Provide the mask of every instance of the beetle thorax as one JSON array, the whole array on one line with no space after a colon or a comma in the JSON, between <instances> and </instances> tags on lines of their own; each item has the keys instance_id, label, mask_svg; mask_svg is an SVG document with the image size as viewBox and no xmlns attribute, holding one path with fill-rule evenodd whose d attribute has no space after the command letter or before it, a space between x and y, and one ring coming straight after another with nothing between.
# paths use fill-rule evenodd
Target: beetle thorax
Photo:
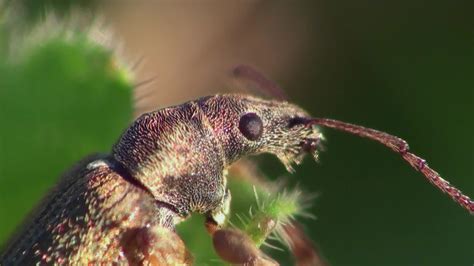
<instances>
[{"instance_id":1,"label":"beetle thorax","mask_svg":"<svg viewBox=\"0 0 474 266\"><path fill-rule=\"evenodd\" d=\"M114 146L113 153L114 158L121 163L130 171L131 175L141 183L152 193L156 200L171 205L180 213L187 213L192 211L205 212L221 203L224 192L225 184L223 175L224 165L224 158L221 147L214 135L213 130L208 126L198 105L192 101L181 105L145 114L138 118L121 137L118 143Z\"/></svg>"}]
</instances>

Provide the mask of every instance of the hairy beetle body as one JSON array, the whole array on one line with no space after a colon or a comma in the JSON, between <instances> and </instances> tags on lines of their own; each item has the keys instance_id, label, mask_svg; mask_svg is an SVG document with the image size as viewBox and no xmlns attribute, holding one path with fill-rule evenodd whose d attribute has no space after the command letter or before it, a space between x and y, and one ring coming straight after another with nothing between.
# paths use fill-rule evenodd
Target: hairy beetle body
<instances>
[{"instance_id":1,"label":"hairy beetle body","mask_svg":"<svg viewBox=\"0 0 474 266\"><path fill-rule=\"evenodd\" d=\"M175 258L168 257L169 263L173 263L173 260L186 261L186 255L178 252L183 244L177 236L175 240L168 243L169 239L173 237L172 229L176 221L171 219L174 215L169 209L156 204L152 196L135 183L114 159L105 155L97 155L86 159L81 162L63 177L62 181L49 196L22 233L17 236L17 240L9 247L1 261L3 265L32 265L37 263L44 264L76 264L121 262L123 263L137 260L137 258L145 259L145 255L152 254L155 246L142 244L139 249L130 244L138 235L139 230L147 230L146 236L150 238L160 238L162 243L167 242L167 247L174 250Z\"/></svg>"},{"instance_id":2,"label":"hairy beetle body","mask_svg":"<svg viewBox=\"0 0 474 266\"><path fill-rule=\"evenodd\" d=\"M420 172L433 184L467 210L474 214L474 202L444 179L421 158L409 151L408 144L402 139L380 131L331 119L313 118L299 107L284 101L271 101L243 95L214 95L142 115L123 133L109 155L93 156L85 160L69 171L58 186L45 201L23 233L13 242L0 260L0 264L71 263L75 264L96 263L187 264L191 261L182 241L174 231L176 224L185 219L193 212L206 214L208 230L216 239L218 253L232 262L247 263L265 261L265 266L275 264L251 246L245 256L234 256L234 250L245 251L247 237L241 232L219 228L224 224L229 211L230 193L226 186L225 169L239 159L251 154L268 153L276 155L290 172L294 163L299 164L308 152L317 160L322 136L316 125L340 130L377 141L398 153L415 169Z\"/></svg>"},{"instance_id":3,"label":"hairy beetle body","mask_svg":"<svg viewBox=\"0 0 474 266\"><path fill-rule=\"evenodd\" d=\"M181 105L145 114L138 118L123 135L113 149L112 156L123 165L128 168L133 177L148 189L157 201L173 206L175 212L185 217L191 212L199 212L203 213L215 208L221 203L225 190L225 184L223 175L224 165L224 159L222 147L211 128L206 122L206 118L196 102L189 102Z\"/></svg>"},{"instance_id":4,"label":"hairy beetle body","mask_svg":"<svg viewBox=\"0 0 474 266\"><path fill-rule=\"evenodd\" d=\"M275 153L289 168L292 162L299 162L301 155L306 152L300 146L306 137L320 137L316 129L301 128L296 130L289 127L292 117L307 115L298 107L285 102L269 101L242 95L215 95L142 115L124 132L109 155L94 156L83 161L69 171L60 184L50 195L22 234L9 246L1 262L6 264L43 263L59 263L142 262L185 263L189 261L181 240L174 232L174 226L194 212L204 213L218 225L223 224L228 211L230 195L226 188L225 168L243 156L264 152ZM179 250L171 255L163 255L166 249ZM169 239L180 239L171 243ZM247 133L243 128L252 129Z\"/></svg>"}]
</instances>

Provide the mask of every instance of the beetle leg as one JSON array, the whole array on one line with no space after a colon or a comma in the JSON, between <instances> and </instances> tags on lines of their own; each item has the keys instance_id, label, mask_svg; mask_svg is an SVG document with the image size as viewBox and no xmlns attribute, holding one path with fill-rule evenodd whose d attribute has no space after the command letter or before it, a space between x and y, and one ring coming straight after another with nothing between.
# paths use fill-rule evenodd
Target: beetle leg
<instances>
[{"instance_id":1,"label":"beetle leg","mask_svg":"<svg viewBox=\"0 0 474 266\"><path fill-rule=\"evenodd\" d=\"M219 229L214 232L213 237L213 242L214 248L219 256L225 261L233 264L258 266L274 266L279 265L278 263L269 257L256 247L250 237L240 230L234 229Z\"/></svg>"},{"instance_id":2,"label":"beetle leg","mask_svg":"<svg viewBox=\"0 0 474 266\"><path fill-rule=\"evenodd\" d=\"M227 189L221 205L216 209L208 213L205 223L205 227L213 239L214 248L219 256L225 261L233 264L248 265L274 266L278 264L258 249L249 237L241 231L236 229L222 229L226 222L230 211L231 194L229 189Z\"/></svg>"},{"instance_id":3,"label":"beetle leg","mask_svg":"<svg viewBox=\"0 0 474 266\"><path fill-rule=\"evenodd\" d=\"M146 226L148 227L132 228L128 229L123 235L121 242L122 251L120 254L128 261L130 265L192 265L192 258L180 237L171 229L160 226Z\"/></svg>"},{"instance_id":4,"label":"beetle leg","mask_svg":"<svg viewBox=\"0 0 474 266\"><path fill-rule=\"evenodd\" d=\"M283 228L289 248L293 256L295 261L295 265L302 266L306 265L323 266L327 266L328 264L319 251L315 245L311 240L305 233L301 225L296 221L292 221L292 222L284 225Z\"/></svg>"},{"instance_id":5,"label":"beetle leg","mask_svg":"<svg viewBox=\"0 0 474 266\"><path fill-rule=\"evenodd\" d=\"M215 209L209 212L206 219L205 225L208 231L211 235L218 229L225 225L227 221L230 212L231 194L229 189L226 189L226 191L222 201L218 208Z\"/></svg>"}]
</instances>

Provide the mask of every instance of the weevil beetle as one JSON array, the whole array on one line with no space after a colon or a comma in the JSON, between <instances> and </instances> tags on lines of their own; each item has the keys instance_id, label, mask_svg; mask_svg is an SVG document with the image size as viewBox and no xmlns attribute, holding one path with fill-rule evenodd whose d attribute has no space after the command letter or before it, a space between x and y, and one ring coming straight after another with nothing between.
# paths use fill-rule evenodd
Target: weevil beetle
<instances>
[{"instance_id":1,"label":"weevil beetle","mask_svg":"<svg viewBox=\"0 0 474 266\"><path fill-rule=\"evenodd\" d=\"M229 94L210 96L145 114L135 120L119 139L109 155L96 155L81 162L68 173L16 240L11 243L0 261L3 265L43 263L69 264L130 263L169 264L192 263L183 243L174 232L174 226L194 212L203 213L218 227L223 223L229 210L230 194L226 186L225 169L241 157L261 153L275 154L291 172L293 163L299 164L306 153L316 158L322 136L317 126L326 126L376 140L397 152L415 168L420 171L435 185L472 213L474 209L474 203L436 173L420 158L408 151L408 147L403 140L382 132L334 120L313 118L305 111L296 105L281 100L265 100L248 95Z\"/></svg>"}]
</instances>

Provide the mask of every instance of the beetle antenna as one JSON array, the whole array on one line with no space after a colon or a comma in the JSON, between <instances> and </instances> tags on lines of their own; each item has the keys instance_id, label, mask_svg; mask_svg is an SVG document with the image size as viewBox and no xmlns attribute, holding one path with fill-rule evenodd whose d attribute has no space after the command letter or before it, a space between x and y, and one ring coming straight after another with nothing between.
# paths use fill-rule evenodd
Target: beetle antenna
<instances>
[{"instance_id":1,"label":"beetle antenna","mask_svg":"<svg viewBox=\"0 0 474 266\"><path fill-rule=\"evenodd\" d=\"M257 85L261 91L270 96L278 100L287 100L288 97L284 90L280 87L274 82L268 79L261 73L252 67L247 65L237 65L233 70L233 75L238 78L243 78L251 81Z\"/></svg>"},{"instance_id":2,"label":"beetle antenna","mask_svg":"<svg viewBox=\"0 0 474 266\"><path fill-rule=\"evenodd\" d=\"M307 125L318 125L346 132L376 141L398 153L416 170L422 173L427 178L429 182L448 195L461 206L466 209L472 214L474 214L474 202L467 196L463 194L460 190L453 186L439 175L436 171L429 167L424 159L410 152L408 143L404 140L393 135L373 129L336 120L323 118L314 118L307 121Z\"/></svg>"},{"instance_id":3,"label":"beetle antenna","mask_svg":"<svg viewBox=\"0 0 474 266\"><path fill-rule=\"evenodd\" d=\"M143 55L141 56L133 63L131 67L130 66L131 71L136 72L138 68L142 66L143 64L143 62L145 58Z\"/></svg>"}]
</instances>

